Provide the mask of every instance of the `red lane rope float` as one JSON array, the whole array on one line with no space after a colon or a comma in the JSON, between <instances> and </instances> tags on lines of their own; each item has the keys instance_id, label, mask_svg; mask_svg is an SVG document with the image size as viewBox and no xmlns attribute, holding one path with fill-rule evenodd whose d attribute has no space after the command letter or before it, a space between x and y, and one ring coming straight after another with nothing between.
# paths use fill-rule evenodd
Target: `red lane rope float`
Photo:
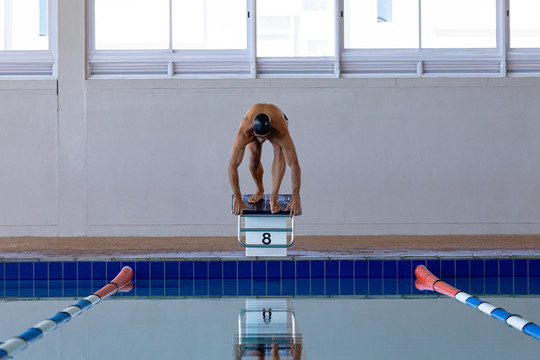
<instances>
[{"instance_id":1,"label":"red lane rope float","mask_svg":"<svg viewBox=\"0 0 540 360\"><path fill-rule=\"evenodd\" d=\"M46 334L84 311L100 302L102 300L119 292L128 292L132 290L133 286L131 280L133 276L133 272L131 268L126 265L113 280L99 290L69 307L58 313L52 317L41 322L19 335L11 338L0 344L0 360L8 359L16 353L25 349L31 343L41 338Z\"/></svg>"},{"instance_id":2,"label":"red lane rope float","mask_svg":"<svg viewBox=\"0 0 540 360\"><path fill-rule=\"evenodd\" d=\"M534 323L524 319L519 315L508 313L504 309L496 307L489 303L481 300L465 292L459 290L446 283L435 276L423 265L419 265L415 270L415 274L417 278L414 285L420 290L430 290L435 291L453 298L486 314L496 319L504 322L508 325L528 335L540 340L540 327Z\"/></svg>"}]
</instances>

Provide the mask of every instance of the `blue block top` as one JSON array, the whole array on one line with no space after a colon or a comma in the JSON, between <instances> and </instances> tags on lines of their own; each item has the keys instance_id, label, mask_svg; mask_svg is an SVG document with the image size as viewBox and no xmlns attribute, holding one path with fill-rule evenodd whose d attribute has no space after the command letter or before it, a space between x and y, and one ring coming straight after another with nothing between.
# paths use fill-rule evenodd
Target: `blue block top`
<instances>
[{"instance_id":1,"label":"blue block top","mask_svg":"<svg viewBox=\"0 0 540 360\"><path fill-rule=\"evenodd\" d=\"M252 194L243 194L242 199L246 207L243 213L245 215L289 215L291 210L285 211L285 209L290 201L293 194L278 194L278 202L282 209L280 212L272 214L270 206L270 194L265 194L263 199L258 202L254 204L249 203L248 199L252 197ZM234 194L231 198L231 209L232 207L232 203L234 196Z\"/></svg>"}]
</instances>

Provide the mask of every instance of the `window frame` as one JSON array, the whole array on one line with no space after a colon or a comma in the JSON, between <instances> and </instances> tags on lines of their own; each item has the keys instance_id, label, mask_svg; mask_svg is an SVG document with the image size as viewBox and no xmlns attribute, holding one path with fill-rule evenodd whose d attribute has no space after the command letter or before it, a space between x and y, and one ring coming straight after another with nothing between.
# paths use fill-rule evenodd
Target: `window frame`
<instances>
[{"instance_id":1,"label":"window frame","mask_svg":"<svg viewBox=\"0 0 540 360\"><path fill-rule=\"evenodd\" d=\"M0 80L17 80L22 79L26 80L43 79L57 79L57 28L58 24L57 15L57 0L48 0L48 50L0 50Z\"/></svg>"},{"instance_id":2,"label":"window frame","mask_svg":"<svg viewBox=\"0 0 540 360\"><path fill-rule=\"evenodd\" d=\"M497 77L540 76L540 49L509 49L509 0L496 0L496 48L454 48L432 49L421 47L421 0L419 0L419 47L411 49L349 49L344 47L344 0L334 0L335 10L334 17L335 29L335 55L330 57L256 57L256 0L246 0L247 50L172 50L172 36L170 36L168 50L146 50L142 51L130 50L96 50L93 37L94 31L94 0L87 0L87 14L88 18L87 39L89 46L87 78L292 78L326 78L445 77Z\"/></svg>"}]
</instances>

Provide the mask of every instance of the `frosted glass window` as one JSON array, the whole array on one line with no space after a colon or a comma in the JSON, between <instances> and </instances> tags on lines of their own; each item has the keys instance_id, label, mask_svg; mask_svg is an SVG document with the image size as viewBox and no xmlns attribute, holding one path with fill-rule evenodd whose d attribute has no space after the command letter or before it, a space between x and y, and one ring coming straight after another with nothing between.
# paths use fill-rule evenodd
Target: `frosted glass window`
<instances>
[{"instance_id":1,"label":"frosted glass window","mask_svg":"<svg viewBox=\"0 0 540 360\"><path fill-rule=\"evenodd\" d=\"M422 48L496 48L496 0L422 0L422 19L421 23L422 29Z\"/></svg>"},{"instance_id":2,"label":"frosted glass window","mask_svg":"<svg viewBox=\"0 0 540 360\"><path fill-rule=\"evenodd\" d=\"M0 50L49 50L48 23L48 10L46 4L39 0L0 0ZM46 27L48 31L43 31ZM43 21L46 21L44 25Z\"/></svg>"},{"instance_id":3,"label":"frosted glass window","mask_svg":"<svg viewBox=\"0 0 540 360\"><path fill-rule=\"evenodd\" d=\"M169 49L169 0L95 0L95 49L101 50L157 49Z\"/></svg>"},{"instance_id":4,"label":"frosted glass window","mask_svg":"<svg viewBox=\"0 0 540 360\"><path fill-rule=\"evenodd\" d=\"M245 0L208 0L204 1L182 0L172 0L172 14L173 48L178 49L247 49L247 9Z\"/></svg>"},{"instance_id":5,"label":"frosted glass window","mask_svg":"<svg viewBox=\"0 0 540 360\"><path fill-rule=\"evenodd\" d=\"M335 56L334 0L257 0L257 56L262 57L312 57Z\"/></svg>"},{"instance_id":6,"label":"frosted glass window","mask_svg":"<svg viewBox=\"0 0 540 360\"><path fill-rule=\"evenodd\" d=\"M510 0L510 47L515 48L540 48L540 0Z\"/></svg>"},{"instance_id":7,"label":"frosted glass window","mask_svg":"<svg viewBox=\"0 0 540 360\"><path fill-rule=\"evenodd\" d=\"M345 0L344 5L344 44L345 48L361 49L380 49L395 48L399 49L408 48L418 48L419 42L419 17L418 0Z\"/></svg>"}]
</instances>

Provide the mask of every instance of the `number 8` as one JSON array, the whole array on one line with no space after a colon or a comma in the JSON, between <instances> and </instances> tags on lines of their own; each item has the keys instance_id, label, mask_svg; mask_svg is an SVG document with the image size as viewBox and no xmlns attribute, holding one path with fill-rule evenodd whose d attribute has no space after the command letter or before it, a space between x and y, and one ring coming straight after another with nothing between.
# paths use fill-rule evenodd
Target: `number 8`
<instances>
[{"instance_id":1,"label":"number 8","mask_svg":"<svg viewBox=\"0 0 540 360\"><path fill-rule=\"evenodd\" d=\"M266 245L270 244L271 242L271 234L269 233L263 233L262 243Z\"/></svg>"}]
</instances>

